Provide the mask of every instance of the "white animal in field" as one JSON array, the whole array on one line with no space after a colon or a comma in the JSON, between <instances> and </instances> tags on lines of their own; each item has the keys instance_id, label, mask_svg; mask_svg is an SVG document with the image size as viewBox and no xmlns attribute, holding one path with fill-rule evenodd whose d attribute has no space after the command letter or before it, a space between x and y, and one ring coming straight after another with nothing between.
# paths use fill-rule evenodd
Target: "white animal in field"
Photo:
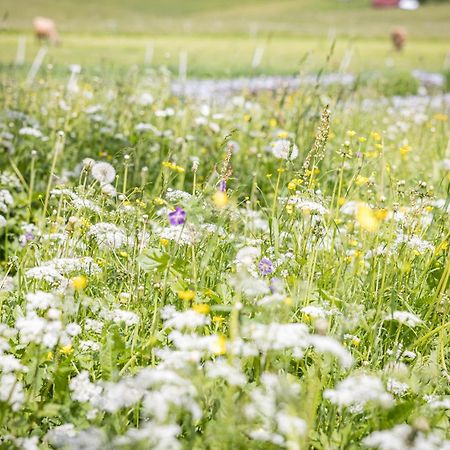
<instances>
[{"instance_id":1,"label":"white animal in field","mask_svg":"<svg viewBox=\"0 0 450 450\"><path fill-rule=\"evenodd\" d=\"M33 26L34 32L36 36L39 40L43 40L48 41L53 44L59 44L60 43L58 32L57 33L55 22L51 19L46 17L38 16L33 19Z\"/></svg>"}]
</instances>

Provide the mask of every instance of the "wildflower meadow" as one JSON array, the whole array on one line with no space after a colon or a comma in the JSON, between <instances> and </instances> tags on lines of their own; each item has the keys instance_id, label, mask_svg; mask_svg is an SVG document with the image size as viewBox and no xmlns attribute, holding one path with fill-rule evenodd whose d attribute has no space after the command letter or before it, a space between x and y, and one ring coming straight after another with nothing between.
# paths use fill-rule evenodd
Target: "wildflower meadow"
<instances>
[{"instance_id":1,"label":"wildflower meadow","mask_svg":"<svg viewBox=\"0 0 450 450\"><path fill-rule=\"evenodd\" d=\"M387 94L393 84L342 82L341 74L326 83L324 74L297 86L278 82L258 90L240 86L208 94L197 85L184 84L165 67L132 67L113 77L107 70L84 74L83 67L73 66L63 74L45 61L34 74L2 67L0 85L0 448L9 450L70 449L143 449L434 450L450 450L450 257L450 184L449 95L423 77L413 78L413 92Z\"/></svg>"}]
</instances>

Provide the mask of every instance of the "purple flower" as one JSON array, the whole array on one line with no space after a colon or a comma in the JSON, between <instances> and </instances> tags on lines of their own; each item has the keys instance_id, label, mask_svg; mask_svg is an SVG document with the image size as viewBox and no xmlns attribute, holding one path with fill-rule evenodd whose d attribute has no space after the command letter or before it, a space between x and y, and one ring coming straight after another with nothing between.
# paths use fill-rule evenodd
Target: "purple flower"
<instances>
[{"instance_id":1,"label":"purple flower","mask_svg":"<svg viewBox=\"0 0 450 450\"><path fill-rule=\"evenodd\" d=\"M182 208L178 207L176 207L175 211L170 212L168 215L169 221L171 225L181 225L185 223L186 219L186 213Z\"/></svg>"},{"instance_id":2,"label":"purple flower","mask_svg":"<svg viewBox=\"0 0 450 450\"><path fill-rule=\"evenodd\" d=\"M262 275L268 275L274 272L274 267L272 262L270 259L263 257L260 261L258 265L259 270Z\"/></svg>"},{"instance_id":3,"label":"purple flower","mask_svg":"<svg viewBox=\"0 0 450 450\"><path fill-rule=\"evenodd\" d=\"M227 187L227 185L226 180L221 180L219 183L219 191L221 192L225 192Z\"/></svg>"},{"instance_id":4,"label":"purple flower","mask_svg":"<svg viewBox=\"0 0 450 450\"><path fill-rule=\"evenodd\" d=\"M269 288L272 294L277 293L282 293L283 291L283 283L281 279L273 277L271 280Z\"/></svg>"}]
</instances>

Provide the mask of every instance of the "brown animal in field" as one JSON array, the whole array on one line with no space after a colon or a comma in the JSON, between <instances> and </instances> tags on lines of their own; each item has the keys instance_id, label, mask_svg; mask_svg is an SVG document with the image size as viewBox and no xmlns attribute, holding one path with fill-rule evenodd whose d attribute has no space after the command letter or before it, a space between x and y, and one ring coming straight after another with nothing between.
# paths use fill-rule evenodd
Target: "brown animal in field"
<instances>
[{"instance_id":1,"label":"brown animal in field","mask_svg":"<svg viewBox=\"0 0 450 450\"><path fill-rule=\"evenodd\" d=\"M47 41L51 43L56 45L60 42L58 33L54 22L52 19L40 16L38 16L33 19L33 26L34 32L36 36L39 40Z\"/></svg>"},{"instance_id":2,"label":"brown animal in field","mask_svg":"<svg viewBox=\"0 0 450 450\"><path fill-rule=\"evenodd\" d=\"M407 36L406 30L402 28L398 27L400 28L395 28L391 33L391 40L395 50L400 51L402 50L405 44Z\"/></svg>"}]
</instances>

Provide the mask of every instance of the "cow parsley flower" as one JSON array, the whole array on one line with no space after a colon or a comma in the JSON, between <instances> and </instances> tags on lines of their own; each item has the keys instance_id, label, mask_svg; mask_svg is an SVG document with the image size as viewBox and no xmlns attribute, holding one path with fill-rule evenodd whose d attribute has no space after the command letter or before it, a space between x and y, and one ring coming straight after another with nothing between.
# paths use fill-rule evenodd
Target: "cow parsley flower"
<instances>
[{"instance_id":1,"label":"cow parsley flower","mask_svg":"<svg viewBox=\"0 0 450 450\"><path fill-rule=\"evenodd\" d=\"M90 227L88 232L88 236L92 236L96 241L98 245L101 249L117 249L123 246L127 242L127 238L123 230L111 223L101 222Z\"/></svg>"},{"instance_id":2,"label":"cow parsley flower","mask_svg":"<svg viewBox=\"0 0 450 450\"><path fill-rule=\"evenodd\" d=\"M391 394L387 393L380 379L375 376L363 374L359 374L348 377L342 381L333 389L325 389L323 397L333 403L341 407L349 407L352 412L358 413L363 411L365 405L371 401L384 407L390 407L393 402L393 398Z\"/></svg>"},{"instance_id":3,"label":"cow parsley flower","mask_svg":"<svg viewBox=\"0 0 450 450\"><path fill-rule=\"evenodd\" d=\"M365 446L372 448L377 448L380 450L442 450L450 448L450 441L443 441L440 437L433 433L426 435L422 432L414 429L408 424L400 424L389 430L377 431L364 438L362 442Z\"/></svg>"}]
</instances>

